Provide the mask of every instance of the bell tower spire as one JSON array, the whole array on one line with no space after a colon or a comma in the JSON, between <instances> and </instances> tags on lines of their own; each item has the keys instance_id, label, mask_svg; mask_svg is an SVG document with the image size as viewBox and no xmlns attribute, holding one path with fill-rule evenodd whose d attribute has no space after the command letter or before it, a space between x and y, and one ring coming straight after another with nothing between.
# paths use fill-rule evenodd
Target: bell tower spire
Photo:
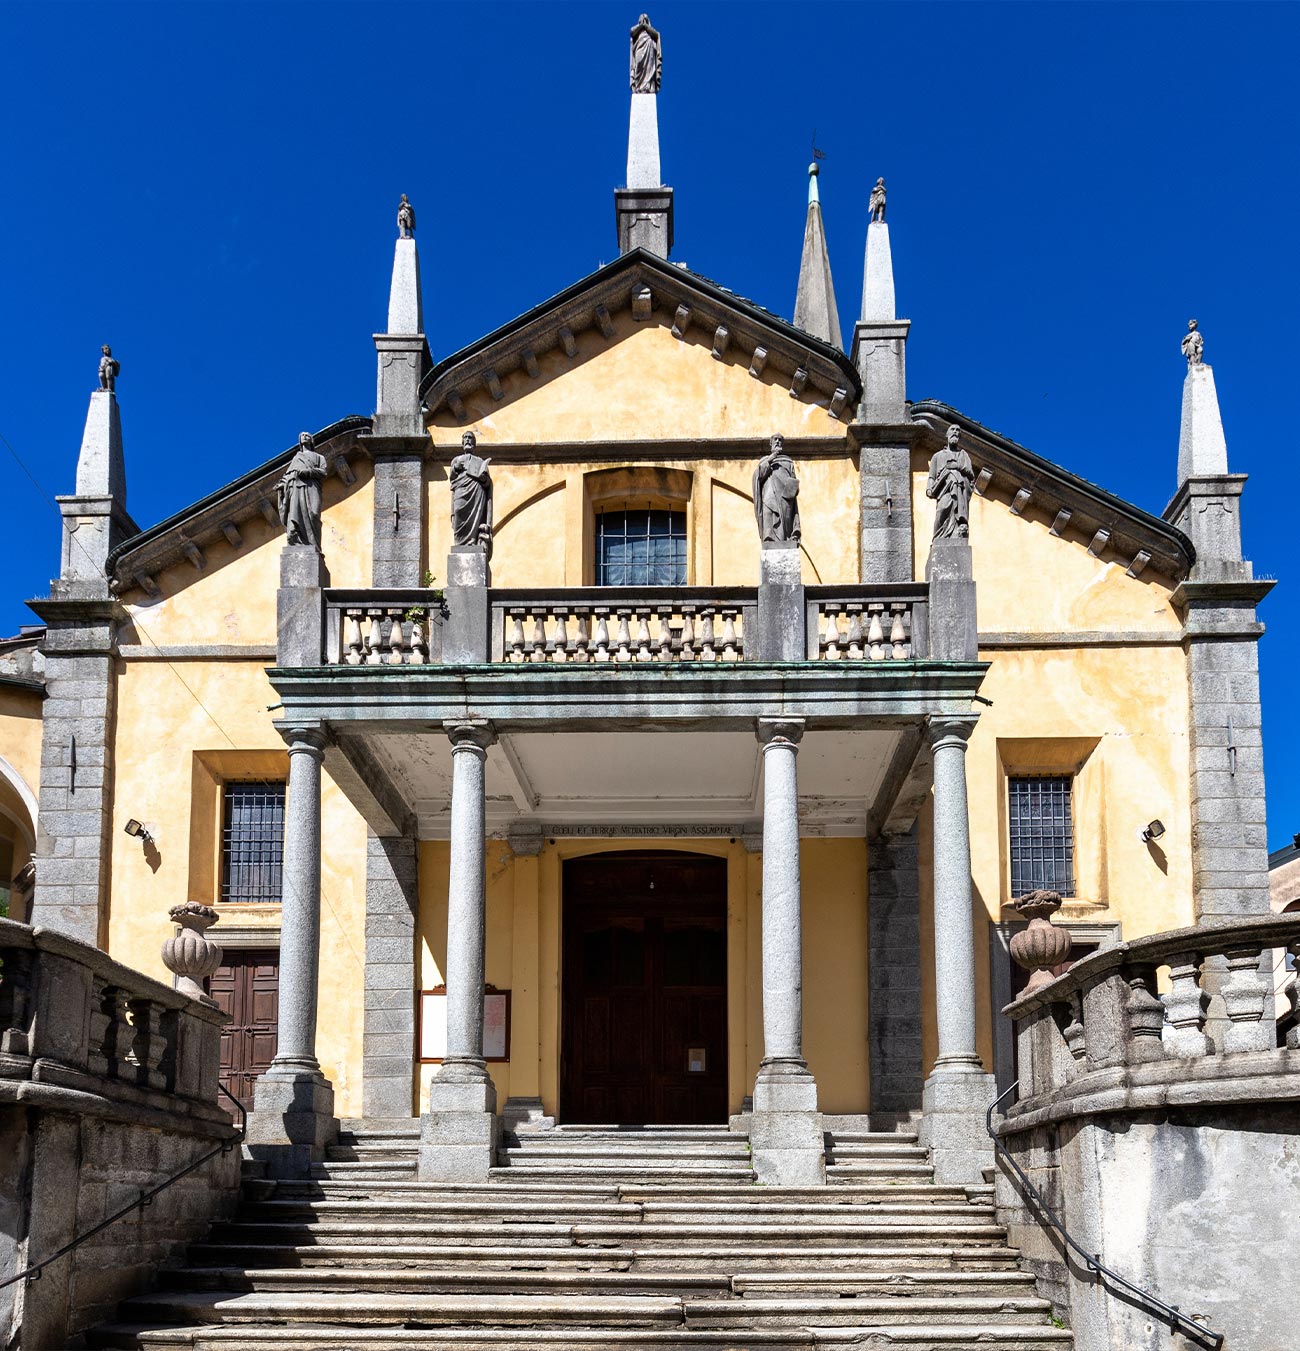
<instances>
[{"instance_id":1,"label":"bell tower spire","mask_svg":"<svg viewBox=\"0 0 1300 1351\"><path fill-rule=\"evenodd\" d=\"M639 247L667 258L673 243L673 189L662 184L657 119L657 98L662 76L662 45L660 35L644 13L630 32L630 74L631 100L626 178L626 186L615 190L616 215L620 253Z\"/></svg>"},{"instance_id":2,"label":"bell tower spire","mask_svg":"<svg viewBox=\"0 0 1300 1351\"><path fill-rule=\"evenodd\" d=\"M808 168L809 181L807 216L793 321L795 326L837 347L843 347L818 188L819 168L815 160Z\"/></svg>"}]
</instances>

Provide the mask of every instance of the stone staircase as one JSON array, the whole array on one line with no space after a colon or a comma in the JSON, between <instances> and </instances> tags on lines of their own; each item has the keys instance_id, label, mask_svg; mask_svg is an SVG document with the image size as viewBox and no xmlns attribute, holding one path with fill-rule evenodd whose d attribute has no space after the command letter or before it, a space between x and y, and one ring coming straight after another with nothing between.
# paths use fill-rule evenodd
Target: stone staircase
<instances>
[{"instance_id":1,"label":"stone staircase","mask_svg":"<svg viewBox=\"0 0 1300 1351\"><path fill-rule=\"evenodd\" d=\"M421 1184L415 1180L416 1124L367 1129L356 1122L309 1181L246 1180L240 1212L191 1249L187 1267L163 1273L158 1291L122 1303L118 1322L90 1333L90 1347L164 1351L459 1351L785 1351L815 1347L907 1348L911 1351L1069 1351L1072 1336L1050 1324L1050 1311L1007 1246L987 1190L936 1186L915 1137L848 1129L828 1131L829 1187L779 1188L756 1185L745 1138L723 1127L567 1127L505 1139L501 1162L486 1185Z\"/></svg>"}]
</instances>

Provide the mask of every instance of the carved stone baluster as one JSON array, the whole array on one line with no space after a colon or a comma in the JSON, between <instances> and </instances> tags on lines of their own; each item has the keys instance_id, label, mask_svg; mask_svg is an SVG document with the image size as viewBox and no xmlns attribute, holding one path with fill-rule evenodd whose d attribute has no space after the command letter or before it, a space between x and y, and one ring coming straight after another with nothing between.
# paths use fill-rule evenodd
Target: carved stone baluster
<instances>
[{"instance_id":1,"label":"carved stone baluster","mask_svg":"<svg viewBox=\"0 0 1300 1351\"><path fill-rule=\"evenodd\" d=\"M662 663L673 661L674 632L672 625L672 607L660 607L656 612L657 622L657 660Z\"/></svg>"},{"instance_id":2,"label":"carved stone baluster","mask_svg":"<svg viewBox=\"0 0 1300 1351\"><path fill-rule=\"evenodd\" d=\"M548 663L563 664L565 657L565 612L558 608L548 610L554 621L545 643L544 658Z\"/></svg>"},{"instance_id":3,"label":"carved stone baluster","mask_svg":"<svg viewBox=\"0 0 1300 1351\"><path fill-rule=\"evenodd\" d=\"M398 609L390 609L387 614L390 620L388 665L400 665L405 663L405 651L402 610Z\"/></svg>"},{"instance_id":4,"label":"carved stone baluster","mask_svg":"<svg viewBox=\"0 0 1300 1351\"><path fill-rule=\"evenodd\" d=\"M1126 969L1125 979L1129 987L1129 994L1125 1003L1128 1026L1127 1060L1131 1064L1163 1059L1162 1031L1165 1015L1164 1005L1156 994L1156 967L1149 963L1141 963Z\"/></svg>"},{"instance_id":5,"label":"carved stone baluster","mask_svg":"<svg viewBox=\"0 0 1300 1351\"><path fill-rule=\"evenodd\" d=\"M112 1049L110 1034L113 1021L113 1000L110 988L103 978L94 975L93 982L89 1026L88 1053L88 1067L91 1073L107 1077Z\"/></svg>"},{"instance_id":6,"label":"carved stone baluster","mask_svg":"<svg viewBox=\"0 0 1300 1351\"><path fill-rule=\"evenodd\" d=\"M648 607L638 607L635 612L638 624L638 631L636 661L648 663L653 660L653 653L651 647L651 632L649 619L651 611Z\"/></svg>"},{"instance_id":7,"label":"carved stone baluster","mask_svg":"<svg viewBox=\"0 0 1300 1351\"><path fill-rule=\"evenodd\" d=\"M1070 995L1068 1009L1062 1032L1068 1049L1074 1061L1083 1061L1086 1052L1082 997L1081 992L1075 991Z\"/></svg>"},{"instance_id":8,"label":"carved stone baluster","mask_svg":"<svg viewBox=\"0 0 1300 1351\"><path fill-rule=\"evenodd\" d=\"M507 660L515 664L521 664L526 660L525 647L525 639L523 623L525 612L522 608L512 608L509 612L510 629L507 644L508 649Z\"/></svg>"},{"instance_id":9,"label":"carved stone baluster","mask_svg":"<svg viewBox=\"0 0 1300 1351\"><path fill-rule=\"evenodd\" d=\"M590 652L589 613L587 607L579 607L573 612L576 616L576 630L573 660L578 663L589 663L591 659Z\"/></svg>"},{"instance_id":10,"label":"carved stone baluster","mask_svg":"<svg viewBox=\"0 0 1300 1351\"><path fill-rule=\"evenodd\" d=\"M716 661L715 644L716 640L715 619L715 613L712 608L705 608L700 615L700 661Z\"/></svg>"},{"instance_id":11,"label":"carved stone baluster","mask_svg":"<svg viewBox=\"0 0 1300 1351\"><path fill-rule=\"evenodd\" d=\"M427 664L427 646L425 641L423 620L417 618L412 621L411 630L409 662L413 664Z\"/></svg>"},{"instance_id":12,"label":"carved stone baluster","mask_svg":"<svg viewBox=\"0 0 1300 1351\"><path fill-rule=\"evenodd\" d=\"M382 610L376 609L367 610L368 617L368 636L366 644L365 665L379 665L383 663L383 642L381 624Z\"/></svg>"},{"instance_id":13,"label":"carved stone baluster","mask_svg":"<svg viewBox=\"0 0 1300 1351\"><path fill-rule=\"evenodd\" d=\"M904 660L908 657L907 642L907 634L904 618L907 606L903 603L895 603L892 607L892 621L889 639L892 649L891 655L893 660Z\"/></svg>"},{"instance_id":14,"label":"carved stone baluster","mask_svg":"<svg viewBox=\"0 0 1300 1351\"><path fill-rule=\"evenodd\" d=\"M739 654L737 648L735 617L736 613L734 609L724 609L723 614L722 659L726 661L735 661L739 659Z\"/></svg>"},{"instance_id":15,"label":"carved stone baluster","mask_svg":"<svg viewBox=\"0 0 1300 1351\"><path fill-rule=\"evenodd\" d=\"M529 655L529 660L534 663L542 663L546 661L547 649L547 643L545 627L545 620L546 610L544 606L539 606L532 611L532 624L531 651Z\"/></svg>"},{"instance_id":16,"label":"carved stone baluster","mask_svg":"<svg viewBox=\"0 0 1300 1351\"><path fill-rule=\"evenodd\" d=\"M165 1088L166 1080L160 1068L166 1048L161 1025L162 1008L147 998L134 998L129 1000L133 1031L131 1050L138 1069L138 1082L141 1087L160 1089Z\"/></svg>"},{"instance_id":17,"label":"carved stone baluster","mask_svg":"<svg viewBox=\"0 0 1300 1351\"><path fill-rule=\"evenodd\" d=\"M823 660L833 660L837 657L838 632L838 611L833 607L819 606L819 647Z\"/></svg>"},{"instance_id":18,"label":"carved stone baluster","mask_svg":"<svg viewBox=\"0 0 1300 1351\"><path fill-rule=\"evenodd\" d=\"M1261 952L1256 946L1229 950L1225 955L1228 974L1222 989L1225 1011L1230 1022L1221 1035L1223 1052L1266 1050L1275 1050L1275 1022L1273 1016L1273 996L1271 983L1260 971Z\"/></svg>"},{"instance_id":19,"label":"carved stone baluster","mask_svg":"<svg viewBox=\"0 0 1300 1351\"><path fill-rule=\"evenodd\" d=\"M572 643L568 628L569 612L567 607L559 606L554 609L555 628L553 644L553 654L551 660L559 664L568 663L572 658Z\"/></svg>"},{"instance_id":20,"label":"carved stone baluster","mask_svg":"<svg viewBox=\"0 0 1300 1351\"><path fill-rule=\"evenodd\" d=\"M1200 955L1193 951L1171 955L1168 960L1171 978L1171 991L1163 997L1167 1021L1164 1031L1164 1041L1168 1055L1182 1059L1198 1058L1212 1052L1214 1043L1202 1030L1210 996L1200 986Z\"/></svg>"},{"instance_id":21,"label":"carved stone baluster","mask_svg":"<svg viewBox=\"0 0 1300 1351\"><path fill-rule=\"evenodd\" d=\"M617 606L617 628L615 661L626 662L632 660L631 645L631 638L629 627L630 609L625 606Z\"/></svg>"},{"instance_id":22,"label":"carved stone baluster","mask_svg":"<svg viewBox=\"0 0 1300 1351\"><path fill-rule=\"evenodd\" d=\"M343 659L345 663L354 666L362 664L362 610L350 608L344 611L343 620L343 638L346 651Z\"/></svg>"},{"instance_id":23,"label":"carved stone baluster","mask_svg":"<svg viewBox=\"0 0 1300 1351\"><path fill-rule=\"evenodd\" d=\"M695 659L697 655L695 643L694 618L694 606L684 606L678 652L679 659L683 661L690 661Z\"/></svg>"},{"instance_id":24,"label":"carved stone baluster","mask_svg":"<svg viewBox=\"0 0 1300 1351\"><path fill-rule=\"evenodd\" d=\"M594 611L596 618L596 627L594 640L595 652L594 661L599 662L607 662L611 660L608 620L608 607L596 607Z\"/></svg>"},{"instance_id":25,"label":"carved stone baluster","mask_svg":"<svg viewBox=\"0 0 1300 1351\"><path fill-rule=\"evenodd\" d=\"M884 633L882 621L883 605L879 603L872 603L868 607L870 617L867 638L870 660L879 661L884 659Z\"/></svg>"},{"instance_id":26,"label":"carved stone baluster","mask_svg":"<svg viewBox=\"0 0 1300 1351\"><path fill-rule=\"evenodd\" d=\"M845 608L847 619L847 632L841 637L840 648L841 656L854 660L862 660L866 655L866 650L862 618L863 606L859 603L850 603Z\"/></svg>"},{"instance_id":27,"label":"carved stone baluster","mask_svg":"<svg viewBox=\"0 0 1300 1351\"><path fill-rule=\"evenodd\" d=\"M1300 940L1290 944L1289 950L1293 963L1293 981L1289 995L1293 1019L1293 1024L1287 1035L1286 1043L1289 1049L1300 1049Z\"/></svg>"}]
</instances>

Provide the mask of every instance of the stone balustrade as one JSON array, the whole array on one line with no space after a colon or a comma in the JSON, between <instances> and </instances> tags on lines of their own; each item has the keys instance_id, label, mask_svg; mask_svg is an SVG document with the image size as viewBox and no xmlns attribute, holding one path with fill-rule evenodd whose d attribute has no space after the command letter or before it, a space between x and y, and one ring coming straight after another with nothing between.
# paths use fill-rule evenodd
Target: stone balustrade
<instances>
[{"instance_id":1,"label":"stone balustrade","mask_svg":"<svg viewBox=\"0 0 1300 1351\"><path fill-rule=\"evenodd\" d=\"M1300 916L1261 916L1182 929L1127 942L1087 956L1003 1010L1016 1023L1019 1097L996 1128L998 1140L1083 1250L1194 1321L1226 1334L1228 1346L1272 1347L1294 1343L1293 1265L1295 1216L1300 1212L1300 1000L1294 979L1288 985L1289 1015L1279 1020L1272 978L1279 950L1300 959ZM1182 1345L1147 1307L1064 1253L1004 1158L995 1179L998 1216L1038 1284L1073 1330L1077 1351Z\"/></svg>"},{"instance_id":2,"label":"stone balustrade","mask_svg":"<svg viewBox=\"0 0 1300 1351\"><path fill-rule=\"evenodd\" d=\"M733 587L586 587L555 590L488 588L486 650L492 663L564 665L568 664L726 662L761 660L751 636L757 632L758 588ZM919 584L805 588L806 640L800 640L809 660L878 662L911 660L926 655L926 586ZM325 592L324 657L325 665L400 666L441 662L444 609L440 594L416 589Z\"/></svg>"}]
</instances>

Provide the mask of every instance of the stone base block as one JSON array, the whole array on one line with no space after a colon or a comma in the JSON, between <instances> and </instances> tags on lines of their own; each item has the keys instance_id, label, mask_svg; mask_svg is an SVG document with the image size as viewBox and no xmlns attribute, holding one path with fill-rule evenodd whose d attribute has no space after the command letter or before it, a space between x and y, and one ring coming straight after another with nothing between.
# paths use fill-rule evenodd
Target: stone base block
<instances>
[{"instance_id":1,"label":"stone base block","mask_svg":"<svg viewBox=\"0 0 1300 1351\"><path fill-rule=\"evenodd\" d=\"M794 1186L820 1185L825 1183L825 1143L823 1117L817 1109L816 1081L808 1071L768 1070L761 1068L755 1084L752 1112L747 1119L753 1166L760 1183L767 1185Z\"/></svg>"},{"instance_id":2,"label":"stone base block","mask_svg":"<svg viewBox=\"0 0 1300 1351\"><path fill-rule=\"evenodd\" d=\"M502 1111L502 1126L504 1130L524 1134L553 1129L555 1125L554 1117L546 1114L540 1097L519 1097L513 1096L507 1099Z\"/></svg>"},{"instance_id":3,"label":"stone base block","mask_svg":"<svg viewBox=\"0 0 1300 1351\"><path fill-rule=\"evenodd\" d=\"M805 1113L818 1111L816 1082L811 1073L766 1075L761 1069L755 1085L751 1111L755 1114Z\"/></svg>"},{"instance_id":4,"label":"stone base block","mask_svg":"<svg viewBox=\"0 0 1300 1351\"><path fill-rule=\"evenodd\" d=\"M257 1080L254 1089L254 1106L248 1123L247 1152L252 1159L265 1164L268 1176L281 1179L302 1178L310 1175L311 1166L324 1160L327 1146L337 1140L339 1124L334 1115L334 1097L332 1085L320 1072L277 1075L272 1069Z\"/></svg>"},{"instance_id":5,"label":"stone base block","mask_svg":"<svg viewBox=\"0 0 1300 1351\"><path fill-rule=\"evenodd\" d=\"M496 1092L491 1081L445 1082L435 1077L430 1086L429 1109L421 1118L418 1166L418 1176L421 1181L486 1182L495 1163L500 1133L500 1121L496 1114Z\"/></svg>"},{"instance_id":6,"label":"stone base block","mask_svg":"<svg viewBox=\"0 0 1300 1351\"><path fill-rule=\"evenodd\" d=\"M471 546L454 546L447 558L447 580L444 592L447 613L443 633L443 661L454 664L484 664L490 660L489 610L488 591L491 584L490 565L484 548Z\"/></svg>"},{"instance_id":7,"label":"stone base block","mask_svg":"<svg viewBox=\"0 0 1300 1351\"><path fill-rule=\"evenodd\" d=\"M747 641L747 654L758 660L777 661L802 661L808 656L805 647L804 589L802 583L799 545L764 544L760 557L760 585L757 598L757 632L752 643Z\"/></svg>"},{"instance_id":8,"label":"stone base block","mask_svg":"<svg viewBox=\"0 0 1300 1351\"><path fill-rule=\"evenodd\" d=\"M976 621L976 591L972 570L972 556L968 538L945 538L932 541L925 574L930 588L928 615L930 657L935 660L974 661L979 657Z\"/></svg>"},{"instance_id":9,"label":"stone base block","mask_svg":"<svg viewBox=\"0 0 1300 1351\"><path fill-rule=\"evenodd\" d=\"M931 1075L924 1085L919 1140L930 1151L935 1181L943 1185L977 1185L984 1181L984 1170L994 1165L994 1147L986 1129L986 1111L998 1094L995 1077L982 1071L940 1072Z\"/></svg>"}]
</instances>

